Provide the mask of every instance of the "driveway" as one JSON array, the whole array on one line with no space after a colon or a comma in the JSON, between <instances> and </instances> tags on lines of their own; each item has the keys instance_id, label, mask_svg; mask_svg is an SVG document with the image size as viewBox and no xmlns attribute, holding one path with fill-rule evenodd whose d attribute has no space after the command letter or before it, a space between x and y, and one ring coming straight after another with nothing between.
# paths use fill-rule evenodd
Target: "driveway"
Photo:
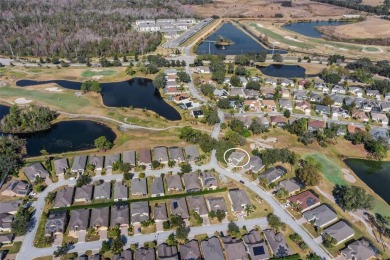
<instances>
[{"instance_id":1,"label":"driveway","mask_svg":"<svg viewBox=\"0 0 390 260\"><path fill-rule=\"evenodd\" d=\"M80 243L85 242L86 232L87 231L78 231L77 233L78 239L78 243Z\"/></svg>"},{"instance_id":2,"label":"driveway","mask_svg":"<svg viewBox=\"0 0 390 260\"><path fill-rule=\"evenodd\" d=\"M127 236L128 234L128 227L120 227L121 233L123 235Z\"/></svg>"},{"instance_id":3,"label":"driveway","mask_svg":"<svg viewBox=\"0 0 390 260\"><path fill-rule=\"evenodd\" d=\"M141 231L140 233L141 228L141 224L134 224L133 227L134 236L137 235L141 235Z\"/></svg>"},{"instance_id":4,"label":"driveway","mask_svg":"<svg viewBox=\"0 0 390 260\"><path fill-rule=\"evenodd\" d=\"M106 230L99 230L100 241L101 240L106 240L107 239L107 235L108 231Z\"/></svg>"},{"instance_id":5,"label":"driveway","mask_svg":"<svg viewBox=\"0 0 390 260\"><path fill-rule=\"evenodd\" d=\"M96 177L97 176L101 176L101 174L102 170L95 170Z\"/></svg>"},{"instance_id":6,"label":"driveway","mask_svg":"<svg viewBox=\"0 0 390 260\"><path fill-rule=\"evenodd\" d=\"M110 169L106 169L106 175L112 175L112 168L108 168Z\"/></svg>"},{"instance_id":7,"label":"driveway","mask_svg":"<svg viewBox=\"0 0 390 260\"><path fill-rule=\"evenodd\" d=\"M297 220L298 225L299 224L303 224L307 222L307 220L303 217Z\"/></svg>"},{"instance_id":8,"label":"driveway","mask_svg":"<svg viewBox=\"0 0 390 260\"><path fill-rule=\"evenodd\" d=\"M55 236L54 241L52 245L53 246L61 246L62 244L63 238L63 234L59 234Z\"/></svg>"},{"instance_id":9,"label":"driveway","mask_svg":"<svg viewBox=\"0 0 390 260\"><path fill-rule=\"evenodd\" d=\"M210 222L208 216L202 216L203 222L203 226L208 225L210 225Z\"/></svg>"},{"instance_id":10,"label":"driveway","mask_svg":"<svg viewBox=\"0 0 390 260\"><path fill-rule=\"evenodd\" d=\"M163 226L163 222L162 221L158 221L157 223L156 221L156 231L159 232L163 232L164 231Z\"/></svg>"}]
</instances>

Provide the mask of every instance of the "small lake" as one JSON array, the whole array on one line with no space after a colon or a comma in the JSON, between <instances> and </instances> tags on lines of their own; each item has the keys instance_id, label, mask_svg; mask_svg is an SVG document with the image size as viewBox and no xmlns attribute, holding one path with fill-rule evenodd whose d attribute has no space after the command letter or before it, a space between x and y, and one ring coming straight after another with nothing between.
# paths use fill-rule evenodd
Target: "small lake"
<instances>
[{"instance_id":1,"label":"small lake","mask_svg":"<svg viewBox=\"0 0 390 260\"><path fill-rule=\"evenodd\" d=\"M390 193L389 189L390 185L390 161L384 162L380 162L361 159L346 159L344 162L350 167L357 176L371 188L374 192L380 196L390 205Z\"/></svg>"},{"instance_id":2,"label":"small lake","mask_svg":"<svg viewBox=\"0 0 390 260\"><path fill-rule=\"evenodd\" d=\"M154 112L167 119L172 121L181 120L181 115L177 110L164 101L160 94L159 90L154 87L152 80L145 78L134 78L128 81L105 83L101 83L102 87L101 95L102 95L104 105L111 107L124 107L145 108ZM73 81L61 80L38 81L30 80L18 80L15 85L22 87L25 87L43 84L54 83L64 88L75 90L80 90L82 83Z\"/></svg>"},{"instance_id":3,"label":"small lake","mask_svg":"<svg viewBox=\"0 0 390 260\"><path fill-rule=\"evenodd\" d=\"M248 53L256 53L266 51L270 54L273 50L268 49L253 39L248 35L231 23L227 23L222 26L214 33L212 34L204 41L197 47L197 54L208 54L210 50L210 54L217 54L236 55ZM216 41L219 35L232 40L234 44L227 46L216 46L214 42L207 42L210 41ZM275 50L274 53L288 53L284 50Z\"/></svg>"},{"instance_id":4,"label":"small lake","mask_svg":"<svg viewBox=\"0 0 390 260\"><path fill-rule=\"evenodd\" d=\"M54 154L92 149L94 148L94 140L101 136L104 136L112 142L116 139L116 135L111 128L103 124L97 122L86 120L76 120L74 121L64 121L53 124L49 130L30 134L20 134L19 137L26 139L26 148L28 157L39 156L41 150L45 149L49 154Z\"/></svg>"},{"instance_id":5,"label":"small lake","mask_svg":"<svg viewBox=\"0 0 390 260\"><path fill-rule=\"evenodd\" d=\"M258 66L258 69L265 75L273 77L292 78L306 78L306 73L305 75L306 69L303 67L298 65L294 65L274 64L270 64L272 65L264 66Z\"/></svg>"},{"instance_id":6,"label":"small lake","mask_svg":"<svg viewBox=\"0 0 390 260\"><path fill-rule=\"evenodd\" d=\"M3 117L9 113L10 107L3 105L0 104L0 121L1 121Z\"/></svg>"},{"instance_id":7,"label":"small lake","mask_svg":"<svg viewBox=\"0 0 390 260\"><path fill-rule=\"evenodd\" d=\"M316 29L316 27L323 26L334 26L343 25L348 23L350 22L340 21L316 21L312 22L301 22L286 24L281 27L283 28L309 37L316 38L321 38L323 35L320 31Z\"/></svg>"}]
</instances>

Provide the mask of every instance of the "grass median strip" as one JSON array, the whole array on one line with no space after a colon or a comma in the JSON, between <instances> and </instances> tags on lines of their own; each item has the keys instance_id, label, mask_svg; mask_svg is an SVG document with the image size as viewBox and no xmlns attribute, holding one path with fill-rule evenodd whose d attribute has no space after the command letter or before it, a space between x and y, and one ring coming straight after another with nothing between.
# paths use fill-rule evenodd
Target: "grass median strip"
<instances>
[{"instance_id":1,"label":"grass median strip","mask_svg":"<svg viewBox=\"0 0 390 260\"><path fill-rule=\"evenodd\" d=\"M167 195L158 197L152 197L135 199L131 199L119 201L110 200L108 201L96 203L91 202L93 203L86 205L74 205L67 207L57 208L53 208L49 210L49 211L53 212L67 210L72 210L90 208L98 208L107 206L111 206L117 204L129 203L143 201L151 201L162 200L192 196L205 195L217 193L227 191L227 187L213 190L205 190L197 192Z\"/></svg>"}]
</instances>

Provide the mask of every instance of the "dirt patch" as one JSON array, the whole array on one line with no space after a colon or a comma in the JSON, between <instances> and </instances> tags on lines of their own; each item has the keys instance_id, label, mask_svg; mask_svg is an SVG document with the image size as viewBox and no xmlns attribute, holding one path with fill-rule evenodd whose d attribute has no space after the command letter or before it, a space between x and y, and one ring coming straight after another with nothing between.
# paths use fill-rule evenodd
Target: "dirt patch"
<instances>
[{"instance_id":1,"label":"dirt patch","mask_svg":"<svg viewBox=\"0 0 390 260\"><path fill-rule=\"evenodd\" d=\"M50 92L61 92L64 90L57 88L59 87L52 87L50 88L46 88L44 89Z\"/></svg>"},{"instance_id":2,"label":"dirt patch","mask_svg":"<svg viewBox=\"0 0 390 260\"><path fill-rule=\"evenodd\" d=\"M355 183L356 182L356 178L352 175L351 175L349 170L344 168L340 170L342 171L343 174L344 178L344 179L351 183Z\"/></svg>"}]
</instances>

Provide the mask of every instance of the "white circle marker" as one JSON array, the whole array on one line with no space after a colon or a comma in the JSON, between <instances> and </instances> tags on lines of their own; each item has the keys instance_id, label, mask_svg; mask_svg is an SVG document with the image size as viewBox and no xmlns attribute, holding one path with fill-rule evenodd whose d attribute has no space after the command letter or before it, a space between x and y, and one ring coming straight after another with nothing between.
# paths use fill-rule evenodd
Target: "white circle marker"
<instances>
[{"instance_id":1,"label":"white circle marker","mask_svg":"<svg viewBox=\"0 0 390 260\"><path fill-rule=\"evenodd\" d=\"M241 148L231 148L227 150L224 153L223 157L224 161L230 166L233 167L242 168L246 166L248 163L249 165L250 157L250 156L248 152ZM248 157L248 158L247 162L243 165L239 166L235 165L227 160L226 157L227 152L231 150L239 150L244 152Z\"/></svg>"}]
</instances>

